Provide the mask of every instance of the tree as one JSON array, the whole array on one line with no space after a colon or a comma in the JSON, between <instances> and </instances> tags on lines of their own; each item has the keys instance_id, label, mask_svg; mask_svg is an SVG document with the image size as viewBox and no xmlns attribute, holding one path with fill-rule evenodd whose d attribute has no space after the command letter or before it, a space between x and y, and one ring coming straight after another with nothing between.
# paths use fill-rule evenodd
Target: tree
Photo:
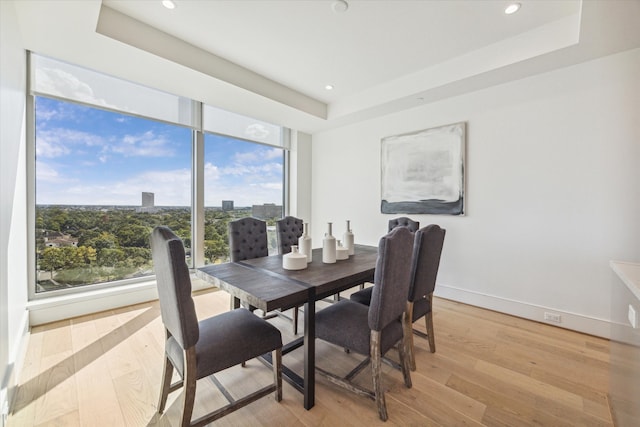
<instances>
[{"instance_id":1,"label":"tree","mask_svg":"<svg viewBox=\"0 0 640 427\"><path fill-rule=\"evenodd\" d=\"M103 266L116 267L119 262L125 259L125 254L123 250L120 249L104 248L97 253L99 254L98 259L98 263Z\"/></svg>"},{"instance_id":2,"label":"tree","mask_svg":"<svg viewBox=\"0 0 640 427\"><path fill-rule=\"evenodd\" d=\"M64 266L64 262L62 253L59 248L51 247L46 247L43 251L40 257L40 269L45 271L49 271L52 278L54 272Z\"/></svg>"},{"instance_id":3,"label":"tree","mask_svg":"<svg viewBox=\"0 0 640 427\"><path fill-rule=\"evenodd\" d=\"M214 240L205 240L204 244L205 256L207 258L213 263L218 259L226 260L229 255L229 251L227 242L220 239Z\"/></svg>"},{"instance_id":4,"label":"tree","mask_svg":"<svg viewBox=\"0 0 640 427\"><path fill-rule=\"evenodd\" d=\"M121 247L128 247L149 248L149 238L150 230L146 226L138 225L128 225L121 228L117 233L119 243Z\"/></svg>"},{"instance_id":5,"label":"tree","mask_svg":"<svg viewBox=\"0 0 640 427\"><path fill-rule=\"evenodd\" d=\"M130 247L124 247L123 250L126 261L127 264L132 267L141 267L145 266L149 264L151 259L151 250L146 248Z\"/></svg>"},{"instance_id":6,"label":"tree","mask_svg":"<svg viewBox=\"0 0 640 427\"><path fill-rule=\"evenodd\" d=\"M84 264L84 260L83 256L79 253L78 248L74 246L66 246L59 248L61 255L63 264L62 268L66 269L70 269L79 267Z\"/></svg>"},{"instance_id":7,"label":"tree","mask_svg":"<svg viewBox=\"0 0 640 427\"><path fill-rule=\"evenodd\" d=\"M117 247L117 238L112 234L103 230L97 237L88 240L84 242L84 246L90 246L94 248L99 252L103 249L112 249Z\"/></svg>"},{"instance_id":8,"label":"tree","mask_svg":"<svg viewBox=\"0 0 640 427\"><path fill-rule=\"evenodd\" d=\"M97 260L97 251L93 247L81 246L79 248L78 246L78 251L79 257L83 260L84 264L86 264L90 266Z\"/></svg>"}]
</instances>

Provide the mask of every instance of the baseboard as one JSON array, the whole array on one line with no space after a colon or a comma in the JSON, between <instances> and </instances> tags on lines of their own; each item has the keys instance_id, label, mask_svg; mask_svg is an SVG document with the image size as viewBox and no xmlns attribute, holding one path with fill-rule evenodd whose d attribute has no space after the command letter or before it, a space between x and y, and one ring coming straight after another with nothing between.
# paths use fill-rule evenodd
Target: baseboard
<instances>
[{"instance_id":1,"label":"baseboard","mask_svg":"<svg viewBox=\"0 0 640 427\"><path fill-rule=\"evenodd\" d=\"M592 335L610 339L611 331L611 323L606 320L565 311L550 307L542 306L481 293L439 283L434 292L435 296L476 306L547 324ZM545 321L545 312L560 316L560 322Z\"/></svg>"},{"instance_id":2,"label":"baseboard","mask_svg":"<svg viewBox=\"0 0 640 427\"><path fill-rule=\"evenodd\" d=\"M128 285L55 297L36 300L29 302L27 306L29 313L29 325L34 326L85 315L156 300L158 299L157 289L155 280L147 281ZM192 290L196 291L213 286L200 280L192 280Z\"/></svg>"}]
</instances>

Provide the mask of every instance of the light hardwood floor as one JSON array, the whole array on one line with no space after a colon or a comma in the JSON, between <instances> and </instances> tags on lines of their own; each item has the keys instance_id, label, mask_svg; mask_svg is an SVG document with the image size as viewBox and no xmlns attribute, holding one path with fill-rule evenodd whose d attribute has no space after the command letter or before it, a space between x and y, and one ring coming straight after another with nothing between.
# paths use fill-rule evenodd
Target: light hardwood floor
<instances>
[{"instance_id":1,"label":"light hardwood floor","mask_svg":"<svg viewBox=\"0 0 640 427\"><path fill-rule=\"evenodd\" d=\"M385 365L383 370L389 421L379 422L374 402L335 387L322 378L317 379L315 408L304 411L301 395L285 382L283 400L279 404L270 395L222 419L214 425L241 426L368 426L372 425L505 426L612 426L607 398L609 367L609 344L606 340L454 302L436 298L434 316L437 352L430 354L426 340L415 336L417 371L412 372L413 388L405 389L401 373ZM175 426L179 415L180 391L170 395L166 414L158 418L156 408L162 368L163 332L158 303L153 302L55 323L33 328L16 398L7 426ZM233 393L245 393L271 381L271 371L257 361L250 361L246 367L233 367L216 377ZM342 375L363 358L318 341L317 364L324 368ZM229 297L224 291L200 291L195 298L198 317L206 317L228 309ZM199 380L195 415L224 403L220 393L209 379ZM302 372L302 349L283 357L285 364ZM284 340L291 335L291 325L286 319L272 319L282 330ZM364 370L357 381L370 387L370 371ZM425 331L424 322L417 322L415 328Z\"/></svg>"}]
</instances>

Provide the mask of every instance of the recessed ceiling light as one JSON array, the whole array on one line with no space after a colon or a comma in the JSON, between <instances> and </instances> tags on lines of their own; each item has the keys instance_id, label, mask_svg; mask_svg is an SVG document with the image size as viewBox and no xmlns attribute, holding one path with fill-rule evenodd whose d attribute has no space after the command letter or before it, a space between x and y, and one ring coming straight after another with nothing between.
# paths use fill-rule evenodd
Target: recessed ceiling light
<instances>
[{"instance_id":1,"label":"recessed ceiling light","mask_svg":"<svg viewBox=\"0 0 640 427\"><path fill-rule=\"evenodd\" d=\"M515 13L520 9L521 5L520 3L511 3L505 8L504 13L509 15Z\"/></svg>"},{"instance_id":2,"label":"recessed ceiling light","mask_svg":"<svg viewBox=\"0 0 640 427\"><path fill-rule=\"evenodd\" d=\"M334 86L330 84L327 84L325 87L326 90L333 90L334 88Z\"/></svg>"},{"instance_id":3,"label":"recessed ceiling light","mask_svg":"<svg viewBox=\"0 0 640 427\"><path fill-rule=\"evenodd\" d=\"M162 3L163 6L168 9L173 9L176 7L174 2L171 0L163 0Z\"/></svg>"},{"instance_id":4,"label":"recessed ceiling light","mask_svg":"<svg viewBox=\"0 0 640 427\"><path fill-rule=\"evenodd\" d=\"M349 5L346 0L337 0L333 2L332 7L333 11L336 13L343 13L347 11L349 7Z\"/></svg>"}]
</instances>

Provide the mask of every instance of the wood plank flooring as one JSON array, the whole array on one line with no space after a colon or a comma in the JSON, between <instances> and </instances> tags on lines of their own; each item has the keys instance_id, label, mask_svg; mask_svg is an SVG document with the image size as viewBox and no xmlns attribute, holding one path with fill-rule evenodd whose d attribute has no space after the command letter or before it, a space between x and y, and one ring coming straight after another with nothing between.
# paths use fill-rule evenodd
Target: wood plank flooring
<instances>
[{"instance_id":1,"label":"wood plank flooring","mask_svg":"<svg viewBox=\"0 0 640 427\"><path fill-rule=\"evenodd\" d=\"M607 399L609 368L609 341L602 339L442 299L436 298L434 316L437 352L432 354L425 339L415 337L417 371L412 372L413 389L405 388L401 373L384 364L383 371L389 420L385 423L379 421L374 401L346 392L318 376L316 390L316 406L309 412L302 407L302 396L285 382L283 401L278 404L271 395L219 420L215 426L369 426L373 425L460 426L613 426ZM170 394L167 412L159 418L156 409L161 376L164 338L158 303L153 302L45 325L33 328L16 398L8 422L8 427L37 426L168 426L178 424L181 392ZM236 397L271 382L271 371L258 361L250 361L245 368L234 367L216 376ZM317 345L317 364L324 369L344 375L363 358L318 340ZM229 296L223 290L200 291L195 298L199 318L226 311L229 306ZM194 416L223 405L226 401L209 378L199 381ZM284 363L298 372L302 372L302 349L283 357ZM291 337L291 325L285 318L269 320L280 328L286 341ZM359 384L371 388L370 370L366 369L356 378ZM425 332L424 321L413 326Z\"/></svg>"}]
</instances>

